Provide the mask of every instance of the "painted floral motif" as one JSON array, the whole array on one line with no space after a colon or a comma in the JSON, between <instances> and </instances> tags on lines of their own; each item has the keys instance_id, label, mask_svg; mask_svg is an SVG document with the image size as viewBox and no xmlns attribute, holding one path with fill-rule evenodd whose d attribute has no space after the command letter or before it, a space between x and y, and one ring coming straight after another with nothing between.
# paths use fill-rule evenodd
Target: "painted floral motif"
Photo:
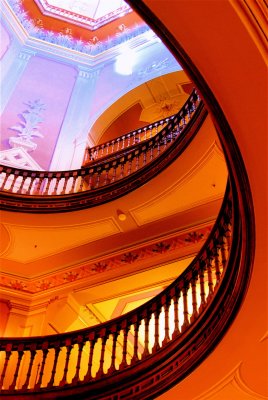
<instances>
[{"instance_id":1,"label":"painted floral motif","mask_svg":"<svg viewBox=\"0 0 268 400\"><path fill-rule=\"evenodd\" d=\"M41 280L43 281L38 282L36 285L37 288L42 291L45 290L46 290L53 286L52 283L53 282L47 281Z\"/></svg>"},{"instance_id":2,"label":"painted floral motif","mask_svg":"<svg viewBox=\"0 0 268 400\"><path fill-rule=\"evenodd\" d=\"M21 291L24 290L26 290L27 286L23 281L15 280L9 282L9 286L13 289Z\"/></svg>"},{"instance_id":3,"label":"painted floral motif","mask_svg":"<svg viewBox=\"0 0 268 400\"><path fill-rule=\"evenodd\" d=\"M79 274L76 272L70 271L66 273L65 273L63 277L64 280L70 282L77 281L75 280L79 279Z\"/></svg>"},{"instance_id":4,"label":"painted floral motif","mask_svg":"<svg viewBox=\"0 0 268 400\"><path fill-rule=\"evenodd\" d=\"M200 232L192 231L194 232L190 232L185 239L186 242L194 243L198 243L199 242L204 238L204 234L202 233L198 233Z\"/></svg>"},{"instance_id":5,"label":"painted floral motif","mask_svg":"<svg viewBox=\"0 0 268 400\"><path fill-rule=\"evenodd\" d=\"M103 262L97 262L99 263L95 263L91 269L91 271L92 271L96 273L100 273L105 271L110 268L108 268L108 264L107 264Z\"/></svg>"},{"instance_id":6,"label":"painted floral motif","mask_svg":"<svg viewBox=\"0 0 268 400\"><path fill-rule=\"evenodd\" d=\"M167 252L170 248L171 245L167 243L163 242L158 242L160 243L156 243L154 247L152 249L153 252L162 254Z\"/></svg>"},{"instance_id":7,"label":"painted floral motif","mask_svg":"<svg viewBox=\"0 0 268 400\"><path fill-rule=\"evenodd\" d=\"M15 290L31 293L36 293L64 285L65 284L88 278L94 274L101 273L105 273L107 270L119 268L123 265L130 264L137 262L142 262L148 258L157 257L156 255L168 253L193 244L204 241L208 236L211 230L211 225L209 225L196 231L185 233L185 232L173 237L160 242L153 243L149 245L146 245L132 252L132 251L117 255L102 261L89 263L79 267L74 268L70 271L52 274L49 279L43 280L38 279L34 281L20 280L11 280L4 276L0 276L0 286L5 287L10 287Z\"/></svg>"},{"instance_id":8,"label":"painted floral motif","mask_svg":"<svg viewBox=\"0 0 268 400\"><path fill-rule=\"evenodd\" d=\"M137 260L138 256L139 255L132 252L127 252L129 253L125 253L121 259L122 262L130 264L131 263L135 262Z\"/></svg>"}]
</instances>

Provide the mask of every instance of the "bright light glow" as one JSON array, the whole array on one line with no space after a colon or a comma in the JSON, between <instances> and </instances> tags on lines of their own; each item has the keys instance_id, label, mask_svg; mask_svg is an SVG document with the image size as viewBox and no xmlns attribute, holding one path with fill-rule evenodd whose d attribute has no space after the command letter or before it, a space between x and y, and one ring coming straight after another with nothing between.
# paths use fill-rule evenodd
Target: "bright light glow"
<instances>
[{"instance_id":1,"label":"bright light glow","mask_svg":"<svg viewBox=\"0 0 268 400\"><path fill-rule=\"evenodd\" d=\"M131 75L133 71L133 68L137 61L137 57L136 52L131 49L127 48L116 58L115 69L116 73L120 74L121 75Z\"/></svg>"}]
</instances>

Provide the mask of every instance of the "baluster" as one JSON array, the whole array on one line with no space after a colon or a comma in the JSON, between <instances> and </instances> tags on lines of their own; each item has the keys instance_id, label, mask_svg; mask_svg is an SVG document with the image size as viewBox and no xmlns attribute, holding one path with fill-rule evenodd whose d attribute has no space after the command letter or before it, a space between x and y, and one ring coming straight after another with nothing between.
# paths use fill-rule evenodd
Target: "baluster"
<instances>
[{"instance_id":1,"label":"baluster","mask_svg":"<svg viewBox=\"0 0 268 400\"><path fill-rule=\"evenodd\" d=\"M75 192L75 188L76 182L78 178L78 173L76 170L73 174L73 178L72 185L69 192L70 194Z\"/></svg>"},{"instance_id":2,"label":"baluster","mask_svg":"<svg viewBox=\"0 0 268 400\"><path fill-rule=\"evenodd\" d=\"M61 179L61 175L60 173L56 173L56 181L53 192L52 191L52 195L57 195L57 191L59 183ZM61 193L61 194L65 194L63 190Z\"/></svg>"},{"instance_id":3,"label":"baluster","mask_svg":"<svg viewBox=\"0 0 268 400\"><path fill-rule=\"evenodd\" d=\"M174 305L174 331L172 335L172 339L174 339L180 334L179 323L179 308L178 303L179 305L180 292L179 288L176 286L173 288L174 294L171 294L173 299Z\"/></svg>"},{"instance_id":4,"label":"baluster","mask_svg":"<svg viewBox=\"0 0 268 400\"><path fill-rule=\"evenodd\" d=\"M110 144L108 141L106 144L106 157L109 153Z\"/></svg>"},{"instance_id":5,"label":"baluster","mask_svg":"<svg viewBox=\"0 0 268 400\"><path fill-rule=\"evenodd\" d=\"M93 175L91 172L88 176L88 185L87 190L91 190L92 189L93 181Z\"/></svg>"},{"instance_id":6,"label":"baluster","mask_svg":"<svg viewBox=\"0 0 268 400\"><path fill-rule=\"evenodd\" d=\"M188 293L189 285L188 281L184 280L186 281L180 283L182 284L181 290L182 288L183 300L183 311L184 319L183 324L181 328L181 331L184 332L187 328L189 325L189 320L188 303L187 299Z\"/></svg>"},{"instance_id":7,"label":"baluster","mask_svg":"<svg viewBox=\"0 0 268 400\"><path fill-rule=\"evenodd\" d=\"M160 310L157 305L154 305L158 308L154 311L155 321L155 332L154 337L155 335L155 340L154 345L152 349L152 352L155 352L160 349L159 338L159 322Z\"/></svg>"},{"instance_id":8,"label":"baluster","mask_svg":"<svg viewBox=\"0 0 268 400\"><path fill-rule=\"evenodd\" d=\"M43 194L46 195L48 195L51 181L52 181L53 177L53 175L52 177L50 173L49 173L47 178L46 187L46 188Z\"/></svg>"},{"instance_id":9,"label":"baluster","mask_svg":"<svg viewBox=\"0 0 268 400\"><path fill-rule=\"evenodd\" d=\"M154 124L155 128L155 135L154 135L155 137L158 133L159 129L158 130L159 126L159 123L156 123ZM162 120L161 123L163 122Z\"/></svg>"},{"instance_id":10,"label":"baluster","mask_svg":"<svg viewBox=\"0 0 268 400\"><path fill-rule=\"evenodd\" d=\"M219 255L220 249L220 245L217 239L215 239L214 242L214 247L213 247L215 263L215 269L216 283L215 287L217 287L220 281L221 276L220 263Z\"/></svg>"},{"instance_id":11,"label":"baluster","mask_svg":"<svg viewBox=\"0 0 268 400\"><path fill-rule=\"evenodd\" d=\"M205 285L204 282L204 262L205 261L201 260L199 262L199 271L200 289L200 298L201 300L199 308L199 314L202 312L206 305Z\"/></svg>"},{"instance_id":12,"label":"baluster","mask_svg":"<svg viewBox=\"0 0 268 400\"><path fill-rule=\"evenodd\" d=\"M110 374L116 371L115 365L116 355L116 348L117 340L119 333L116 326L114 326L113 329L112 336L113 340L112 351L111 361L111 365L108 371L108 374Z\"/></svg>"},{"instance_id":13,"label":"baluster","mask_svg":"<svg viewBox=\"0 0 268 400\"><path fill-rule=\"evenodd\" d=\"M105 172L104 185L108 185L106 184L110 182L108 182L109 180L109 168L108 170L109 165L108 163L108 168L106 164L105 168Z\"/></svg>"},{"instance_id":14,"label":"baluster","mask_svg":"<svg viewBox=\"0 0 268 400\"><path fill-rule=\"evenodd\" d=\"M48 353L48 349L46 347L49 345L47 344L49 343L45 342L42 349L43 357L40 371L39 376L39 378L36 384L35 385L34 389L36 389L40 388L42 383L42 379L44 372L45 364Z\"/></svg>"},{"instance_id":15,"label":"baluster","mask_svg":"<svg viewBox=\"0 0 268 400\"><path fill-rule=\"evenodd\" d=\"M60 350L61 350L59 342L54 345L54 349L55 353L54 356L54 361L51 376L51 378L47 385L48 388L53 386L54 382L54 380L56 372L57 362L59 355Z\"/></svg>"},{"instance_id":16,"label":"baluster","mask_svg":"<svg viewBox=\"0 0 268 400\"><path fill-rule=\"evenodd\" d=\"M17 191L18 194L22 193L22 190L25 182L27 178L27 173L23 172L22 177L21 183Z\"/></svg>"},{"instance_id":17,"label":"baluster","mask_svg":"<svg viewBox=\"0 0 268 400\"><path fill-rule=\"evenodd\" d=\"M65 172L63 177L64 181L64 183L61 194L66 194L66 190L68 182L70 177L70 173L69 172Z\"/></svg>"},{"instance_id":18,"label":"baluster","mask_svg":"<svg viewBox=\"0 0 268 400\"><path fill-rule=\"evenodd\" d=\"M3 369L0 380L0 390L2 389L5 377L6 372L8 365L11 354L12 344L7 344L6 349L5 348L6 354L5 361Z\"/></svg>"},{"instance_id":19,"label":"baluster","mask_svg":"<svg viewBox=\"0 0 268 400\"><path fill-rule=\"evenodd\" d=\"M142 148L143 154L143 165L145 165L147 160L147 150L145 147L143 150Z\"/></svg>"},{"instance_id":20,"label":"baluster","mask_svg":"<svg viewBox=\"0 0 268 400\"><path fill-rule=\"evenodd\" d=\"M150 161L154 160L153 159L153 142L151 142L150 144L149 142L150 154Z\"/></svg>"},{"instance_id":21,"label":"baluster","mask_svg":"<svg viewBox=\"0 0 268 400\"><path fill-rule=\"evenodd\" d=\"M12 175L13 177L11 184L8 190L11 192L13 192L14 187L17 180L19 176L16 176L16 170L15 173Z\"/></svg>"},{"instance_id":22,"label":"baluster","mask_svg":"<svg viewBox=\"0 0 268 400\"><path fill-rule=\"evenodd\" d=\"M166 295L165 294L162 298L162 303L164 307L164 319L165 323L164 328L165 334L164 338L162 342L162 346L166 344L170 341L169 332L169 315L170 299L166 297L168 296Z\"/></svg>"},{"instance_id":23,"label":"baluster","mask_svg":"<svg viewBox=\"0 0 268 400\"><path fill-rule=\"evenodd\" d=\"M65 341L65 347L67 348L66 355L64 370L63 376L61 382L60 380L59 386L64 386L67 382L66 377L67 379L68 368L70 356L71 351L73 347L72 342L73 341L69 338L68 337Z\"/></svg>"},{"instance_id":24,"label":"baluster","mask_svg":"<svg viewBox=\"0 0 268 400\"><path fill-rule=\"evenodd\" d=\"M197 301L196 285L197 277L197 271L193 271L190 280L191 284L192 302L192 306L193 310L190 319L191 324L198 316Z\"/></svg>"},{"instance_id":25,"label":"baluster","mask_svg":"<svg viewBox=\"0 0 268 400\"><path fill-rule=\"evenodd\" d=\"M157 156L161 155L160 154L161 149L160 146L160 141L158 137L157 146Z\"/></svg>"},{"instance_id":26,"label":"baluster","mask_svg":"<svg viewBox=\"0 0 268 400\"><path fill-rule=\"evenodd\" d=\"M122 357L122 361L119 367L119 370L121 370L128 366L127 361L127 347L128 337L129 327L126 320L124 320L121 325L121 329L123 330L123 336L124 334L123 341L123 346Z\"/></svg>"},{"instance_id":27,"label":"baluster","mask_svg":"<svg viewBox=\"0 0 268 400\"><path fill-rule=\"evenodd\" d=\"M85 180L85 176L86 172L85 171L81 171L81 178L79 187L78 192L82 192L83 190L83 188ZM92 189L91 188L90 182L91 176L92 175L89 175L89 179L88 190Z\"/></svg>"},{"instance_id":28,"label":"baluster","mask_svg":"<svg viewBox=\"0 0 268 400\"><path fill-rule=\"evenodd\" d=\"M5 177L1 186L1 190L4 190L5 186L6 183L10 175L8 172L8 169L6 173L5 171Z\"/></svg>"},{"instance_id":29,"label":"baluster","mask_svg":"<svg viewBox=\"0 0 268 400\"><path fill-rule=\"evenodd\" d=\"M144 319L145 329L144 347L144 351L142 355L142 359L147 358L145 357L149 355L149 328L150 316L148 316L147 312L149 311L145 310L145 315L143 319Z\"/></svg>"},{"instance_id":30,"label":"baluster","mask_svg":"<svg viewBox=\"0 0 268 400\"><path fill-rule=\"evenodd\" d=\"M135 159L136 163L134 164L136 164L135 166L136 172L139 168L139 156L140 156L139 152L135 152Z\"/></svg>"},{"instance_id":31,"label":"baluster","mask_svg":"<svg viewBox=\"0 0 268 400\"><path fill-rule=\"evenodd\" d=\"M116 142L117 140L117 147L116 151L119 151L120 149L120 138L117 138Z\"/></svg>"},{"instance_id":32,"label":"baluster","mask_svg":"<svg viewBox=\"0 0 268 400\"><path fill-rule=\"evenodd\" d=\"M36 344L32 344L31 346L30 353L30 362L28 368L28 370L26 376L26 380L23 386L21 388L25 390L28 389L30 379L31 375L32 367L33 367L33 363L36 353Z\"/></svg>"},{"instance_id":33,"label":"baluster","mask_svg":"<svg viewBox=\"0 0 268 400\"><path fill-rule=\"evenodd\" d=\"M153 135L152 132L153 127L151 124L149 127L150 131L149 138L151 139Z\"/></svg>"},{"instance_id":34,"label":"baluster","mask_svg":"<svg viewBox=\"0 0 268 400\"><path fill-rule=\"evenodd\" d=\"M36 176L36 175L34 172L31 176L30 185L29 183L28 189L26 193L26 194L30 194L31 192L32 187L34 182L35 182Z\"/></svg>"},{"instance_id":35,"label":"baluster","mask_svg":"<svg viewBox=\"0 0 268 400\"><path fill-rule=\"evenodd\" d=\"M79 373L81 365L82 349L83 351L84 343L85 343L83 337L79 335L77 339L78 349L78 356L76 366L76 371L75 375L72 380L72 384L74 384L78 382L79 378Z\"/></svg>"},{"instance_id":36,"label":"baluster","mask_svg":"<svg viewBox=\"0 0 268 400\"><path fill-rule=\"evenodd\" d=\"M207 267L208 283L208 294L207 301L210 299L213 294L214 290L214 288L212 276L212 267L213 257L212 252L209 248L207 251L207 256L206 263Z\"/></svg>"},{"instance_id":37,"label":"baluster","mask_svg":"<svg viewBox=\"0 0 268 400\"><path fill-rule=\"evenodd\" d=\"M141 140L141 129L139 129L138 132L138 141L140 144Z\"/></svg>"},{"instance_id":38,"label":"baluster","mask_svg":"<svg viewBox=\"0 0 268 400\"><path fill-rule=\"evenodd\" d=\"M40 193L41 189L41 186L44 181L44 177L39 175L37 186L34 191L36 195L37 194L38 195L42 193Z\"/></svg>"},{"instance_id":39,"label":"baluster","mask_svg":"<svg viewBox=\"0 0 268 400\"><path fill-rule=\"evenodd\" d=\"M140 322L137 315L136 314L134 318L136 319L136 320L133 325L134 325L134 345L133 356L131 362L131 364L135 364L138 360L139 362L138 351L138 346L139 330Z\"/></svg>"},{"instance_id":40,"label":"baluster","mask_svg":"<svg viewBox=\"0 0 268 400\"><path fill-rule=\"evenodd\" d=\"M125 136L126 135L122 136L122 145L121 149L124 149L125 147Z\"/></svg>"},{"instance_id":41,"label":"baluster","mask_svg":"<svg viewBox=\"0 0 268 400\"><path fill-rule=\"evenodd\" d=\"M112 181L113 183L116 179L116 175L117 163L115 162L113 162L113 170Z\"/></svg>"},{"instance_id":42,"label":"baluster","mask_svg":"<svg viewBox=\"0 0 268 400\"><path fill-rule=\"evenodd\" d=\"M145 126L144 131L144 135L143 140L146 140L147 138L147 129Z\"/></svg>"},{"instance_id":43,"label":"baluster","mask_svg":"<svg viewBox=\"0 0 268 400\"><path fill-rule=\"evenodd\" d=\"M88 363L88 367L87 372L84 378L84 382L87 382L92 379L92 368L93 360L94 350L96 342L96 338L94 336L94 332L92 335L92 338L89 337L90 349Z\"/></svg>"},{"instance_id":44,"label":"baluster","mask_svg":"<svg viewBox=\"0 0 268 400\"><path fill-rule=\"evenodd\" d=\"M127 147L131 146L130 145L130 141L131 135L130 132L127 136L128 140L127 141Z\"/></svg>"},{"instance_id":45,"label":"baluster","mask_svg":"<svg viewBox=\"0 0 268 400\"><path fill-rule=\"evenodd\" d=\"M125 160L125 158L123 158L119 161L121 162L120 173L120 178L121 180L124 176L124 168L125 164L124 166Z\"/></svg>"},{"instance_id":46,"label":"baluster","mask_svg":"<svg viewBox=\"0 0 268 400\"><path fill-rule=\"evenodd\" d=\"M103 157L104 153L104 143L101 147L101 157Z\"/></svg>"},{"instance_id":47,"label":"baluster","mask_svg":"<svg viewBox=\"0 0 268 400\"><path fill-rule=\"evenodd\" d=\"M103 370L104 362L105 350L106 346L106 342L108 337L106 332L106 328L103 328L100 333L101 341L102 341L101 350L100 361L99 365L99 370L97 371L96 378L101 378L104 374L104 368Z\"/></svg>"},{"instance_id":48,"label":"baluster","mask_svg":"<svg viewBox=\"0 0 268 400\"><path fill-rule=\"evenodd\" d=\"M130 175L132 171L132 158L130 154L128 161L128 166L127 175Z\"/></svg>"},{"instance_id":49,"label":"baluster","mask_svg":"<svg viewBox=\"0 0 268 400\"><path fill-rule=\"evenodd\" d=\"M133 143L131 144L135 145L136 143L136 132L133 132Z\"/></svg>"},{"instance_id":50,"label":"baluster","mask_svg":"<svg viewBox=\"0 0 268 400\"><path fill-rule=\"evenodd\" d=\"M114 153L114 150L115 140L112 140L112 144L111 153Z\"/></svg>"},{"instance_id":51,"label":"baluster","mask_svg":"<svg viewBox=\"0 0 268 400\"><path fill-rule=\"evenodd\" d=\"M20 344L18 350L18 358L13 380L10 386L9 385L9 390L14 390L15 388L17 379L20 366L24 353L23 349L24 345L22 344Z\"/></svg>"},{"instance_id":52,"label":"baluster","mask_svg":"<svg viewBox=\"0 0 268 400\"><path fill-rule=\"evenodd\" d=\"M221 256L222 268L224 271L227 263L228 257L227 241L225 236L221 236L220 241L221 248L220 246L221 252Z\"/></svg>"},{"instance_id":53,"label":"baluster","mask_svg":"<svg viewBox=\"0 0 268 400\"><path fill-rule=\"evenodd\" d=\"M100 177L102 172L100 167L98 168L97 169L97 175L96 182L94 188L98 188L100 183Z\"/></svg>"},{"instance_id":54,"label":"baluster","mask_svg":"<svg viewBox=\"0 0 268 400\"><path fill-rule=\"evenodd\" d=\"M99 157L99 149L100 149L98 145L95 149L93 156L93 160L97 160Z\"/></svg>"}]
</instances>

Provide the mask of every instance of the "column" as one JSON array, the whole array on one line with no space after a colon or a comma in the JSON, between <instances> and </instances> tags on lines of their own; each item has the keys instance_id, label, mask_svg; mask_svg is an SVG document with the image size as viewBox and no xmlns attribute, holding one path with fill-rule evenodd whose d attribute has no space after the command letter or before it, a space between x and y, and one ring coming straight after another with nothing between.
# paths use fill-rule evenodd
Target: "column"
<instances>
[{"instance_id":1,"label":"column","mask_svg":"<svg viewBox=\"0 0 268 400\"><path fill-rule=\"evenodd\" d=\"M5 75L1 84L1 88L0 111L1 115L8 102L25 70L30 59L36 53L28 49L23 49L19 54L13 58L11 52L10 55L11 59L6 61L6 69L11 61L13 61L8 71L6 71ZM16 47L14 46L13 51L16 51Z\"/></svg>"},{"instance_id":2,"label":"column","mask_svg":"<svg viewBox=\"0 0 268 400\"><path fill-rule=\"evenodd\" d=\"M73 89L72 94L65 116L54 153L50 167L50 170L66 170L78 168L80 167L83 159L85 145L88 133L88 123L90 109L95 97L95 88L98 77L99 77L100 69L92 69L84 67L79 67L76 81ZM77 146L78 141L80 145Z\"/></svg>"}]
</instances>

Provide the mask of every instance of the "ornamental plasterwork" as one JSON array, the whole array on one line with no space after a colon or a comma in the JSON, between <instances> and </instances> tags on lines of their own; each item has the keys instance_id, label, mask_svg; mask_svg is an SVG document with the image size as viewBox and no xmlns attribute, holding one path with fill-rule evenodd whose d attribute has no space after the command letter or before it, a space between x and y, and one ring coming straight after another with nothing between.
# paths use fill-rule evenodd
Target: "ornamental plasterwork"
<instances>
[{"instance_id":1,"label":"ornamental plasterwork","mask_svg":"<svg viewBox=\"0 0 268 400\"><path fill-rule=\"evenodd\" d=\"M34 0L42 12L46 15L74 23L78 23L85 26L91 30L95 30L106 24L115 20L132 11L132 9L123 0L72 0Z\"/></svg>"},{"instance_id":2,"label":"ornamental plasterwork","mask_svg":"<svg viewBox=\"0 0 268 400\"><path fill-rule=\"evenodd\" d=\"M43 122L42 113L45 109L44 104L38 98L37 100L29 101L24 105L28 107L23 112L18 114L19 122L15 125L9 128L11 130L16 132L18 136L13 136L9 138L9 143L12 148L20 147L25 149L27 151L32 151L36 149L37 145L32 139L36 137L43 138L44 136L39 130L39 125Z\"/></svg>"},{"instance_id":3,"label":"ornamental plasterwork","mask_svg":"<svg viewBox=\"0 0 268 400\"><path fill-rule=\"evenodd\" d=\"M106 40L99 40L97 36L95 36L87 42L81 39L75 39L72 35L71 29L65 30L65 32L56 32L44 29L41 17L37 20L32 20L25 9L24 9L22 0L6 0L16 17L27 33L29 37L28 39L37 39L50 44L60 46L66 49L75 51L87 55L96 56L119 45L142 35L147 32L151 31L149 27L143 23L141 24L137 24L131 29L119 30L115 36L108 37ZM58 54L59 49L57 48L56 50Z\"/></svg>"},{"instance_id":4,"label":"ornamental plasterwork","mask_svg":"<svg viewBox=\"0 0 268 400\"><path fill-rule=\"evenodd\" d=\"M175 251L189 247L189 249L197 243L202 244L207 238L213 225L209 224L207 226L200 228L196 231L190 231L181 233L171 238L163 239L159 242L152 243L137 249L123 252L112 257L108 257L104 259L92 261L71 269L56 273L51 274L45 278L40 278L31 280L25 279L17 279L11 278L4 274L0 275L0 286L15 290L32 294L43 292L52 289L66 286L71 283L77 283L82 282L99 274L128 265L141 265L147 261L152 259L152 264L156 266L158 257L162 257L167 253L172 260L172 253L177 254Z\"/></svg>"}]
</instances>

